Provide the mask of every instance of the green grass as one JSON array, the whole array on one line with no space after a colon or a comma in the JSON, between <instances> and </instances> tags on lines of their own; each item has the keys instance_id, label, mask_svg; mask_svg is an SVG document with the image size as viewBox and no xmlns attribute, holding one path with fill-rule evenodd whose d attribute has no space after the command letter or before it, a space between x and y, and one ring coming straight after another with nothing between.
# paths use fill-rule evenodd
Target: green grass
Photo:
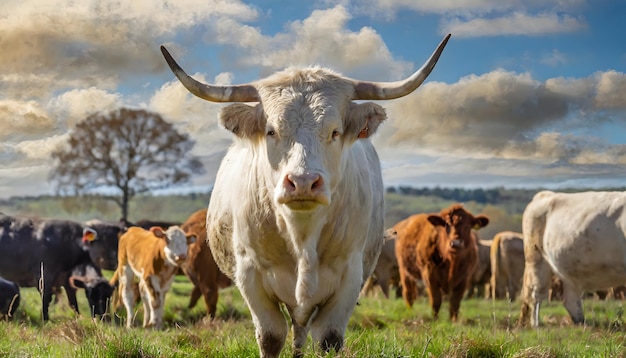
<instances>
[{"instance_id":1,"label":"green grass","mask_svg":"<svg viewBox=\"0 0 626 358\"><path fill-rule=\"evenodd\" d=\"M602 301L591 299L584 301L587 324L583 326L572 326L565 310L560 302L543 303L541 311L542 325L539 329L518 329L515 324L519 314L519 302L512 303L479 299L463 300L459 323L448 322L447 303L443 305L439 321L432 321L427 298L419 298L412 309L407 309L402 300L368 297L362 299L351 317L340 357L602 357L618 357L626 355L626 329L623 323L622 301ZM252 357L259 356L250 315L237 289L232 287L221 291L217 319L213 321L205 320L205 308L202 302L190 311L187 307L191 286L183 275L177 278L166 299L165 328L160 331L141 329L141 309L137 314L136 327L127 331L123 326L125 315L122 308L114 322L93 322L88 316L88 308L83 292L79 292L79 302L82 315L77 315L68 307L65 295L50 308L51 321L43 325L40 318L40 300L35 288L22 288L22 301L13 322L0 321L0 357ZM315 349L309 339L305 352L305 357L334 357L333 353L325 354ZM282 357L288 357L292 355L289 336Z\"/></svg>"}]
</instances>

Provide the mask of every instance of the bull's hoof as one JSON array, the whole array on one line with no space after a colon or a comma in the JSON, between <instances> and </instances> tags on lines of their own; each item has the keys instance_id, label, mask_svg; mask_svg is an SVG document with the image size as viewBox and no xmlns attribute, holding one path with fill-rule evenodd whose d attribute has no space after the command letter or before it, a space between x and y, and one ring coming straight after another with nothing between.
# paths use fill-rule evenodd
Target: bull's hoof
<instances>
[{"instance_id":1,"label":"bull's hoof","mask_svg":"<svg viewBox=\"0 0 626 358\"><path fill-rule=\"evenodd\" d=\"M342 348L343 342L343 336L337 332L333 330L327 332L323 339L320 343L320 348L325 352L329 352L331 349L337 352Z\"/></svg>"}]
</instances>

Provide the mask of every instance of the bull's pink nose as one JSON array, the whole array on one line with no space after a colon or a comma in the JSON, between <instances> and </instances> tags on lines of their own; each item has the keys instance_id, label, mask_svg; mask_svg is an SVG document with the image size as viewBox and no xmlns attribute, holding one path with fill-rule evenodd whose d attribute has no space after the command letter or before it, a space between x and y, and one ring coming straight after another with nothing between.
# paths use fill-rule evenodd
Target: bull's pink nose
<instances>
[{"instance_id":1,"label":"bull's pink nose","mask_svg":"<svg viewBox=\"0 0 626 358\"><path fill-rule=\"evenodd\" d=\"M303 174L290 174L286 175L283 185L287 192L297 195L307 195L312 194L319 190L323 187L323 182L322 178L319 174L313 173L307 173Z\"/></svg>"}]
</instances>

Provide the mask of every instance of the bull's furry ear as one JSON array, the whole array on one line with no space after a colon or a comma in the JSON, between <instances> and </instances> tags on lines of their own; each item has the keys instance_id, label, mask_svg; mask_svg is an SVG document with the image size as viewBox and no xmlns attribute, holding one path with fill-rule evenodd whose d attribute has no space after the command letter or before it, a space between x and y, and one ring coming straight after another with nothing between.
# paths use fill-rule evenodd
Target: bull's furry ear
<instances>
[{"instance_id":1,"label":"bull's furry ear","mask_svg":"<svg viewBox=\"0 0 626 358\"><path fill-rule=\"evenodd\" d=\"M474 218L474 222L473 229L477 230L488 225L489 221L488 217L487 217L483 215L480 215Z\"/></svg>"},{"instance_id":2,"label":"bull's furry ear","mask_svg":"<svg viewBox=\"0 0 626 358\"><path fill-rule=\"evenodd\" d=\"M375 133L378 127L386 118L386 113L383 107L377 104L371 102L361 103L350 103L349 113L346 120L344 137L356 139L361 138L369 138Z\"/></svg>"},{"instance_id":3,"label":"bull's furry ear","mask_svg":"<svg viewBox=\"0 0 626 358\"><path fill-rule=\"evenodd\" d=\"M241 138L251 138L260 135L264 135L266 123L263 113L261 105L251 106L241 103L235 103L222 108L219 117L220 124L234 134Z\"/></svg>"},{"instance_id":4,"label":"bull's furry ear","mask_svg":"<svg viewBox=\"0 0 626 358\"><path fill-rule=\"evenodd\" d=\"M428 221L434 226L445 226L446 224L445 220L440 216L438 215L429 215L427 218Z\"/></svg>"}]
</instances>

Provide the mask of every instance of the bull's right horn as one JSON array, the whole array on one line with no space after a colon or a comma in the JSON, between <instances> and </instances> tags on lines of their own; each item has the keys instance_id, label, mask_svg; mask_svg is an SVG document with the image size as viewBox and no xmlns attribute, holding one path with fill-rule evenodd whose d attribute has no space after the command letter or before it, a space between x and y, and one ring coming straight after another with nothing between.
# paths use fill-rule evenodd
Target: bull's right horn
<instances>
[{"instance_id":1,"label":"bull's right horn","mask_svg":"<svg viewBox=\"0 0 626 358\"><path fill-rule=\"evenodd\" d=\"M352 80L354 84L354 92L353 100L389 100L405 96L411 93L421 85L434 68L439 58L451 35L449 33L441 42L437 48L425 64L411 76L404 80L393 82L369 82Z\"/></svg>"},{"instance_id":2,"label":"bull's right horn","mask_svg":"<svg viewBox=\"0 0 626 358\"><path fill-rule=\"evenodd\" d=\"M259 98L257 90L253 85L249 84L225 86L221 86L205 84L198 81L189 76L185 72L176 62L164 46L161 46L161 50L171 70L187 90L193 94L203 99L213 102L258 102Z\"/></svg>"}]
</instances>

